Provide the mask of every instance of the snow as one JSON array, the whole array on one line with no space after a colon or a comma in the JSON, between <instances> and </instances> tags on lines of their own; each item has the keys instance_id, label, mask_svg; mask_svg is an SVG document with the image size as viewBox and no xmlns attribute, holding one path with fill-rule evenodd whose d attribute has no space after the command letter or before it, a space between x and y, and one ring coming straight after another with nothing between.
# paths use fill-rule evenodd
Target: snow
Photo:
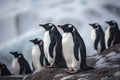
<instances>
[{"instance_id":1,"label":"snow","mask_svg":"<svg viewBox=\"0 0 120 80\"><path fill-rule=\"evenodd\" d=\"M58 74L54 76L56 77L54 78L60 77L66 74Z\"/></svg>"},{"instance_id":2,"label":"snow","mask_svg":"<svg viewBox=\"0 0 120 80\"><path fill-rule=\"evenodd\" d=\"M106 77L101 78L101 80L108 80L108 76L104 76Z\"/></svg>"},{"instance_id":3,"label":"snow","mask_svg":"<svg viewBox=\"0 0 120 80\"><path fill-rule=\"evenodd\" d=\"M108 57L108 60L112 60L113 61L118 59L119 57L120 59L120 54L119 53L117 54L116 52L112 52L107 55L105 56Z\"/></svg>"},{"instance_id":4,"label":"snow","mask_svg":"<svg viewBox=\"0 0 120 80\"><path fill-rule=\"evenodd\" d=\"M118 71L113 74L115 77L120 77L120 71Z\"/></svg>"},{"instance_id":5,"label":"snow","mask_svg":"<svg viewBox=\"0 0 120 80\"><path fill-rule=\"evenodd\" d=\"M90 57L93 58L97 60L101 58L103 56L99 55L94 56Z\"/></svg>"},{"instance_id":6,"label":"snow","mask_svg":"<svg viewBox=\"0 0 120 80\"><path fill-rule=\"evenodd\" d=\"M78 76L80 77L87 77L87 76L92 74L88 73L86 74L82 74Z\"/></svg>"},{"instance_id":7,"label":"snow","mask_svg":"<svg viewBox=\"0 0 120 80\"><path fill-rule=\"evenodd\" d=\"M104 58L102 58L96 62L95 67L99 69L104 68L106 68L110 66L109 63L108 64L105 60L107 59L103 57Z\"/></svg>"},{"instance_id":8,"label":"snow","mask_svg":"<svg viewBox=\"0 0 120 80\"><path fill-rule=\"evenodd\" d=\"M68 75L70 76L66 76L60 79L61 80L66 80L71 78L72 77L74 76L72 75Z\"/></svg>"},{"instance_id":9,"label":"snow","mask_svg":"<svg viewBox=\"0 0 120 80\"><path fill-rule=\"evenodd\" d=\"M88 80L90 79L82 78L80 78L78 79L76 80Z\"/></svg>"}]
</instances>

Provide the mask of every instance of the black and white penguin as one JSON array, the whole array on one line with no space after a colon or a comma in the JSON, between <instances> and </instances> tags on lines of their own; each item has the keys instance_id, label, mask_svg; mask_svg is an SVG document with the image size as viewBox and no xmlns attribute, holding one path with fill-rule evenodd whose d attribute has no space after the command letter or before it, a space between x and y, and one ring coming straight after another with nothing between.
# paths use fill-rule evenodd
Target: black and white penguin
<instances>
[{"instance_id":1,"label":"black and white penguin","mask_svg":"<svg viewBox=\"0 0 120 80\"><path fill-rule=\"evenodd\" d=\"M51 23L46 23L48 24L40 24L39 26L43 27L46 31L44 37L44 41L43 39L44 43L44 48L45 56L50 65L49 67L58 66L62 67L66 67L66 64L62 54L62 37L60 33L55 25Z\"/></svg>"},{"instance_id":2,"label":"black and white penguin","mask_svg":"<svg viewBox=\"0 0 120 80\"><path fill-rule=\"evenodd\" d=\"M105 33L105 40L106 48L110 47L119 43L120 43L120 30L119 30L117 22L114 20L110 20L112 21L106 21L106 22L109 26Z\"/></svg>"},{"instance_id":3,"label":"black and white penguin","mask_svg":"<svg viewBox=\"0 0 120 80\"><path fill-rule=\"evenodd\" d=\"M43 46L43 41L38 39L37 37L36 39L32 40L29 41L32 42L34 45L32 49L32 64L34 69L40 71L44 69L45 67L45 58Z\"/></svg>"},{"instance_id":4,"label":"black and white penguin","mask_svg":"<svg viewBox=\"0 0 120 80\"><path fill-rule=\"evenodd\" d=\"M69 67L68 73L75 73L81 69L84 70L93 69L93 67L88 66L86 62L86 48L83 40L75 27L71 24L66 24L64 25L58 25L58 27L60 27L64 32L62 36L62 45L63 55L65 59L68 69Z\"/></svg>"},{"instance_id":5,"label":"black and white penguin","mask_svg":"<svg viewBox=\"0 0 120 80\"><path fill-rule=\"evenodd\" d=\"M4 63L0 63L0 76L4 76L11 75L11 73L8 69L7 67Z\"/></svg>"},{"instance_id":6,"label":"black and white penguin","mask_svg":"<svg viewBox=\"0 0 120 80\"><path fill-rule=\"evenodd\" d=\"M100 53L106 49L105 46L105 38L104 40L105 35L104 32L101 27L100 24L96 23L92 23L94 24L90 24L88 25L92 26L93 30L91 32L91 40L92 40L95 53Z\"/></svg>"},{"instance_id":7,"label":"black and white penguin","mask_svg":"<svg viewBox=\"0 0 120 80\"><path fill-rule=\"evenodd\" d=\"M25 58L24 58L22 53L18 53L17 51L13 52L10 52L10 54L12 54L15 58L13 60L12 64L12 68L13 74L17 75L22 74L27 74L31 73L31 70L29 65Z\"/></svg>"}]
</instances>

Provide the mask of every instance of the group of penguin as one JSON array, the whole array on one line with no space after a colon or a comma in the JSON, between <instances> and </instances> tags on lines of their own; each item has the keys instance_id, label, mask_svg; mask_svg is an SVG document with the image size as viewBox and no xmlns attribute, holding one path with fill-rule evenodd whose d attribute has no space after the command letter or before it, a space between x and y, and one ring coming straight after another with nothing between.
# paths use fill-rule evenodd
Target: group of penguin
<instances>
[{"instance_id":1,"label":"group of penguin","mask_svg":"<svg viewBox=\"0 0 120 80\"><path fill-rule=\"evenodd\" d=\"M0 75L2 76L14 74L16 75L23 74L28 74L33 72L34 71L41 71L46 68L61 67L68 68L67 73L72 74L77 72L81 70L87 70L94 69L94 67L88 65L86 59L86 47L84 42L82 38L77 30L74 25L70 24L67 24L55 26L55 25L51 23L46 23L48 24L40 24L39 26L45 29L44 39L43 40L36 38L32 40L29 41L33 43L32 52L32 65L33 69L32 71L27 61L24 57L22 53L16 51L14 52L10 52L10 54L12 54L14 56L12 64L12 73L9 71L4 63L0 63ZM117 22L114 20L110 20L112 21L106 21L106 22L109 26L105 33L105 34L100 25L101 24L96 23L90 24L89 25L93 27L93 30L91 32L91 38L92 40L95 53L100 53L105 50L105 49L114 45L120 43L120 30L119 30ZM63 34L61 35L59 31L58 32L58 28L62 29L63 30Z\"/></svg>"}]
</instances>

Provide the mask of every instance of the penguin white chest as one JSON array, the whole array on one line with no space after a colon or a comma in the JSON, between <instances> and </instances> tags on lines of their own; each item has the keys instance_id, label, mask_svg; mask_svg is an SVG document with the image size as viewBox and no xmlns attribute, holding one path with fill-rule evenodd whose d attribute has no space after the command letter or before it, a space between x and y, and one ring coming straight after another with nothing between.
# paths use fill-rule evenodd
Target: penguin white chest
<instances>
[{"instance_id":1,"label":"penguin white chest","mask_svg":"<svg viewBox=\"0 0 120 80\"><path fill-rule=\"evenodd\" d=\"M110 28L108 28L105 32L105 43L107 49L108 47L108 41L110 37Z\"/></svg>"},{"instance_id":2,"label":"penguin white chest","mask_svg":"<svg viewBox=\"0 0 120 80\"><path fill-rule=\"evenodd\" d=\"M50 64L53 65L55 60L53 59L55 58L51 58L49 54L49 46L51 41L50 40L50 36L49 31L46 31L44 37L44 48L45 56ZM53 55L55 55L55 51L53 51ZM55 50L55 49L54 48L54 50Z\"/></svg>"},{"instance_id":3,"label":"penguin white chest","mask_svg":"<svg viewBox=\"0 0 120 80\"><path fill-rule=\"evenodd\" d=\"M40 61L40 56L41 54L40 49L38 45L34 45L32 51L32 59L35 70L42 70L43 67L41 66Z\"/></svg>"},{"instance_id":4,"label":"penguin white chest","mask_svg":"<svg viewBox=\"0 0 120 80\"><path fill-rule=\"evenodd\" d=\"M96 30L94 28L91 32L91 39L94 44L96 37Z\"/></svg>"},{"instance_id":5,"label":"penguin white chest","mask_svg":"<svg viewBox=\"0 0 120 80\"><path fill-rule=\"evenodd\" d=\"M96 32L96 30L94 28L91 32L91 37L93 48L95 45L94 46L95 42L95 41L97 37ZM99 50L94 49L95 53L100 53L101 48L100 41L99 41L97 45L97 49Z\"/></svg>"},{"instance_id":6,"label":"penguin white chest","mask_svg":"<svg viewBox=\"0 0 120 80\"><path fill-rule=\"evenodd\" d=\"M71 67L75 69L79 69L80 63L79 61L76 61L74 54L74 45L73 38L71 33L64 33L62 37L62 45L63 51L63 55L67 64L67 67L70 68L71 68Z\"/></svg>"},{"instance_id":7,"label":"penguin white chest","mask_svg":"<svg viewBox=\"0 0 120 80\"><path fill-rule=\"evenodd\" d=\"M14 58L12 64L12 73L16 75L18 75L20 71L20 65L18 61L18 58Z\"/></svg>"},{"instance_id":8,"label":"penguin white chest","mask_svg":"<svg viewBox=\"0 0 120 80\"><path fill-rule=\"evenodd\" d=\"M50 57L49 56L49 51L50 39L49 31L46 31L44 37L44 50L46 58Z\"/></svg>"}]
</instances>

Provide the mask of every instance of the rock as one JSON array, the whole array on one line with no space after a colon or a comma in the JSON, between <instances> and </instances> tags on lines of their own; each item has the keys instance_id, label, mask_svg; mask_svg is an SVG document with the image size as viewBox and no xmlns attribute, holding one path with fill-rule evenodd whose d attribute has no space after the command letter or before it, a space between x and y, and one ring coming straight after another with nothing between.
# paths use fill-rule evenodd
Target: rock
<instances>
[{"instance_id":1,"label":"rock","mask_svg":"<svg viewBox=\"0 0 120 80\"><path fill-rule=\"evenodd\" d=\"M19 77L15 76L10 77L12 76L1 77L0 80L2 79L2 80L6 79L4 80L17 80L15 79L20 80L119 80L120 78L120 44L117 45L112 47L106 50L102 53L98 55L90 56L87 57L87 62L90 66L94 66L96 68L91 70L85 71L81 71L75 74L69 75L71 74L66 74L66 72L67 68L47 68L42 71L38 72L35 72L29 75Z\"/></svg>"}]
</instances>

